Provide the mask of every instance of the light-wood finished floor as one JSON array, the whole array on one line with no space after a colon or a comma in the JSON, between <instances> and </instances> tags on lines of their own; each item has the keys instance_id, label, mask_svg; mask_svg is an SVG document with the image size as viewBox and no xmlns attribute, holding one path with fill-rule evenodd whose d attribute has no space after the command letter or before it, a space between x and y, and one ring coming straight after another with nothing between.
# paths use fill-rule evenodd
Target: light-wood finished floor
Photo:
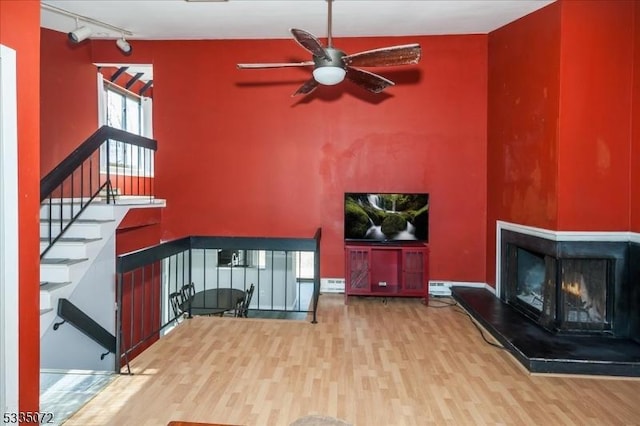
<instances>
[{"instance_id":1,"label":"light-wood finished floor","mask_svg":"<svg viewBox=\"0 0 640 426\"><path fill-rule=\"evenodd\" d=\"M171 419L247 425L286 425L305 415L333 416L356 425L471 425L494 424L532 425L595 425L640 424L640 380L586 377L532 376L505 351L488 345L468 318L453 308L426 307L418 299L389 299L386 305L380 298L353 298L346 307L342 295L321 295L317 324L301 321L201 317L185 321L167 336L133 361L134 376L119 376L64 425L166 425Z\"/></svg>"}]
</instances>

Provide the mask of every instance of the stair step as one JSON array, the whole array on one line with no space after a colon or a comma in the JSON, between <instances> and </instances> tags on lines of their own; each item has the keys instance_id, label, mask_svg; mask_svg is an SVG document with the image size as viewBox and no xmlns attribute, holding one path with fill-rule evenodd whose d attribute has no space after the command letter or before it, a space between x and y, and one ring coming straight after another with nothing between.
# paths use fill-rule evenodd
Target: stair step
<instances>
[{"instance_id":1,"label":"stair step","mask_svg":"<svg viewBox=\"0 0 640 426\"><path fill-rule=\"evenodd\" d=\"M101 238L93 238L73 237L62 237L56 241L56 244L61 243L61 244L66 243L72 243L70 244L77 243L88 243L101 240ZM49 239L45 237L41 237L40 240L41 243L46 243L50 240Z\"/></svg>"},{"instance_id":2,"label":"stair step","mask_svg":"<svg viewBox=\"0 0 640 426\"><path fill-rule=\"evenodd\" d=\"M115 222L109 219L78 219L67 229L64 235L65 238L100 238L102 235L102 226ZM62 227L67 226L69 222L68 220L53 219L50 223L47 219L40 221L40 233L41 237L48 238L50 231L53 237L57 236L60 232ZM51 229L48 227L51 222Z\"/></svg>"},{"instance_id":3,"label":"stair step","mask_svg":"<svg viewBox=\"0 0 640 426\"><path fill-rule=\"evenodd\" d=\"M87 258L74 259L64 258L44 258L40 260L40 264L43 265L66 265L68 266L86 261L89 259Z\"/></svg>"},{"instance_id":4,"label":"stair step","mask_svg":"<svg viewBox=\"0 0 640 426\"><path fill-rule=\"evenodd\" d=\"M41 282L40 285L40 290L43 291L52 291L58 288L60 288L71 284L71 282Z\"/></svg>"},{"instance_id":5,"label":"stair step","mask_svg":"<svg viewBox=\"0 0 640 426\"><path fill-rule=\"evenodd\" d=\"M76 219L73 223L80 224L100 224L112 222L114 221L111 219ZM59 224L62 222L66 224L70 221L68 220L52 219L50 223ZM46 218L39 221L42 223L47 223L49 222Z\"/></svg>"},{"instance_id":6,"label":"stair step","mask_svg":"<svg viewBox=\"0 0 640 426\"><path fill-rule=\"evenodd\" d=\"M57 289L61 289L72 284L72 282L68 281L52 282L54 281L45 281L40 283L40 301L41 315L44 313L41 311L51 310L55 308L53 305L55 296L53 294Z\"/></svg>"},{"instance_id":7,"label":"stair step","mask_svg":"<svg viewBox=\"0 0 640 426\"><path fill-rule=\"evenodd\" d=\"M57 242L50 247L49 238L40 237L40 253L43 253L45 249L48 249L46 256L52 258L84 258L88 257L89 248L91 243L100 241L102 239L100 238L67 237L65 236L55 241Z\"/></svg>"},{"instance_id":8,"label":"stair step","mask_svg":"<svg viewBox=\"0 0 640 426\"><path fill-rule=\"evenodd\" d=\"M106 223L113 222L113 219L77 219L72 223L80 225L100 225ZM59 219L52 219L51 222L45 218L40 220L40 224L47 224L50 222L54 225L53 228L56 229L60 229L60 223L66 225L70 221L66 219L61 220Z\"/></svg>"}]
</instances>

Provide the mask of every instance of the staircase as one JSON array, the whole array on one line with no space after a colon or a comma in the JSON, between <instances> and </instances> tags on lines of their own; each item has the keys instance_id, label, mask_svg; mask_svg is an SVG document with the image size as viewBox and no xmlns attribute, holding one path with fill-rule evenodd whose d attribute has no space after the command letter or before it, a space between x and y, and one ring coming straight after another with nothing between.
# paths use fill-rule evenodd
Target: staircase
<instances>
[{"instance_id":1,"label":"staircase","mask_svg":"<svg viewBox=\"0 0 640 426\"><path fill-rule=\"evenodd\" d=\"M58 306L60 298L69 300L111 334L115 334L115 233L118 226L129 210L135 208L156 208L166 206L164 201L145 196L141 197L117 197L116 204L107 204L105 200L98 197L89 204L78 218L44 255L40 263L40 317L41 367L55 369L109 370L113 368L113 353L108 360L99 354L108 352L71 325L65 323L58 315ZM44 205L41 209L41 253L46 247L49 239L48 216L60 218L59 209L71 208L73 204L64 199L61 204L58 199L52 206ZM55 228L64 228L61 223L54 220Z\"/></svg>"}]
</instances>

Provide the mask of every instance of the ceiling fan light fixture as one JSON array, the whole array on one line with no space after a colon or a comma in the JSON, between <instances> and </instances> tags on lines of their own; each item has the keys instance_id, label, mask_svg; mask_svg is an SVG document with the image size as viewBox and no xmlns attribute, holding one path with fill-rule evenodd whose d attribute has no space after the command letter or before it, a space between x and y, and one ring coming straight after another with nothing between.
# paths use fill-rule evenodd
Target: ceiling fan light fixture
<instances>
[{"instance_id":1,"label":"ceiling fan light fixture","mask_svg":"<svg viewBox=\"0 0 640 426\"><path fill-rule=\"evenodd\" d=\"M324 66L322 67L318 67L313 70L313 76L315 80L319 83L323 85L334 85L338 84L344 80L347 71L343 68L338 66Z\"/></svg>"}]
</instances>

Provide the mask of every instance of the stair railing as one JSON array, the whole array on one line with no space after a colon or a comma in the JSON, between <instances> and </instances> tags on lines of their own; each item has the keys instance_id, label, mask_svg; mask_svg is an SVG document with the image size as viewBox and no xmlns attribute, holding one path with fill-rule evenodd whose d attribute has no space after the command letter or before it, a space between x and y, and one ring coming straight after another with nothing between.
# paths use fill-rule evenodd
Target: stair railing
<instances>
[{"instance_id":1,"label":"stair railing","mask_svg":"<svg viewBox=\"0 0 640 426\"><path fill-rule=\"evenodd\" d=\"M321 229L317 228L313 237L300 238L256 237L192 236L166 242L118 256L116 260L116 292L117 296L116 335L117 340L115 372L119 372L121 367L159 339L165 330L181 321L183 317L192 318L190 303L184 312L173 311L171 303L171 295L181 292L185 285L193 284L195 291L224 288L249 289L251 284L255 284L255 291L250 308L252 312L303 313L311 314L311 323L317 323L317 308L320 291L320 251ZM303 282L294 275L298 265L293 261L302 253L313 254L313 276ZM245 257L245 265L220 264L221 254L226 251L242 251ZM308 292L309 284L313 285L310 296ZM303 304L300 296L306 292ZM264 255L260 262L260 252Z\"/></svg>"},{"instance_id":2,"label":"stair railing","mask_svg":"<svg viewBox=\"0 0 640 426\"><path fill-rule=\"evenodd\" d=\"M124 195L147 196L153 199L153 173L155 153L157 149L157 141L108 126L102 126L41 180L40 191L41 213L41 240L45 242L41 250L41 259L93 200L103 192L108 204L115 202L116 198Z\"/></svg>"}]
</instances>

